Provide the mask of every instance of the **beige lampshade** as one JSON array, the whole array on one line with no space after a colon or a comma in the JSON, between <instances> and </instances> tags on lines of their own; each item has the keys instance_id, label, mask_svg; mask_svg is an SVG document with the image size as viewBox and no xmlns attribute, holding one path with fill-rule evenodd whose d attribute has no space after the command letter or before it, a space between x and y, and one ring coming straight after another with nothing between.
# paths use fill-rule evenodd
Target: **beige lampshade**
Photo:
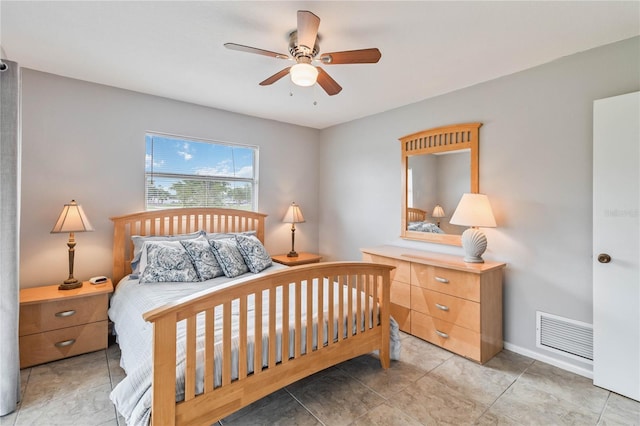
<instances>
[{"instance_id":1,"label":"beige lampshade","mask_svg":"<svg viewBox=\"0 0 640 426\"><path fill-rule=\"evenodd\" d=\"M496 227L496 223L488 198L485 194L464 193L450 221L450 224L473 227Z\"/></svg>"},{"instance_id":2,"label":"beige lampshade","mask_svg":"<svg viewBox=\"0 0 640 426\"><path fill-rule=\"evenodd\" d=\"M440 218L445 217L445 213L443 208L439 205L436 205L433 210L432 215L432 216L436 218Z\"/></svg>"},{"instance_id":3,"label":"beige lampshade","mask_svg":"<svg viewBox=\"0 0 640 426\"><path fill-rule=\"evenodd\" d=\"M300 207L294 202L292 202L283 218L282 222L287 223L300 223L305 222L305 220Z\"/></svg>"},{"instance_id":4,"label":"beige lampshade","mask_svg":"<svg viewBox=\"0 0 640 426\"><path fill-rule=\"evenodd\" d=\"M59 217L51 232L52 233L62 233L79 232L92 231L94 230L87 218L81 206L77 204L75 200L72 200L70 204L65 204Z\"/></svg>"}]
</instances>

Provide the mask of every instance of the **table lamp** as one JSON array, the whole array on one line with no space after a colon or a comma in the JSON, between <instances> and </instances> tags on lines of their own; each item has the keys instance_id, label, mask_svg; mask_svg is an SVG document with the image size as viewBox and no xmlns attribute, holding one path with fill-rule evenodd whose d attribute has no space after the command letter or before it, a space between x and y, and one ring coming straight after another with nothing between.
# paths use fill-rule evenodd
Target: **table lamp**
<instances>
[{"instance_id":1,"label":"table lamp","mask_svg":"<svg viewBox=\"0 0 640 426\"><path fill-rule=\"evenodd\" d=\"M433 210L432 215L437 220L436 224L439 228L440 226L440 218L441 218L445 217L445 213L443 208L439 205L439 204L435 206Z\"/></svg>"},{"instance_id":2,"label":"table lamp","mask_svg":"<svg viewBox=\"0 0 640 426\"><path fill-rule=\"evenodd\" d=\"M462 235L462 245L465 252L464 261L468 263L484 263L482 256L486 249L487 245L487 240L485 234L477 227L496 227L495 219L487 196L484 194L464 193L451 218L450 223L455 225L470 226Z\"/></svg>"},{"instance_id":3,"label":"table lamp","mask_svg":"<svg viewBox=\"0 0 640 426\"><path fill-rule=\"evenodd\" d=\"M59 286L59 290L67 290L82 287L82 282L74 278L73 273L74 264L75 240L74 233L78 232L93 231L93 228L89 222L81 206L77 204L73 199L70 204L65 204L59 217L51 232L52 233L69 233L69 240L67 244L69 249L69 277Z\"/></svg>"},{"instance_id":4,"label":"table lamp","mask_svg":"<svg viewBox=\"0 0 640 426\"><path fill-rule=\"evenodd\" d=\"M292 202L287 211L282 221L285 223L291 223L291 239L292 243L291 250L287 255L287 257L297 257L298 255L294 248L295 236L295 224L305 222L302 212L299 206L294 202Z\"/></svg>"}]
</instances>

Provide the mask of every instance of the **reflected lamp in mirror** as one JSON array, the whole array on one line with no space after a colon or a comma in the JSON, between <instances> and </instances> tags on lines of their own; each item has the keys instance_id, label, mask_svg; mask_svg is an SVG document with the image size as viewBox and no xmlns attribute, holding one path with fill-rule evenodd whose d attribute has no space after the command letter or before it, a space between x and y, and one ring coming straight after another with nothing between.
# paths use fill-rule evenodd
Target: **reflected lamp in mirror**
<instances>
[{"instance_id":1,"label":"reflected lamp in mirror","mask_svg":"<svg viewBox=\"0 0 640 426\"><path fill-rule=\"evenodd\" d=\"M433 217L436 218L436 224L439 228L440 226L440 219L446 216L443 208L439 205L439 204L434 207L432 214Z\"/></svg>"},{"instance_id":2,"label":"reflected lamp in mirror","mask_svg":"<svg viewBox=\"0 0 640 426\"><path fill-rule=\"evenodd\" d=\"M287 257L297 257L298 255L294 248L295 238L295 224L305 222L305 220L300 207L294 202L288 207L288 208L286 213L282 221L285 223L291 223L291 251L287 255Z\"/></svg>"},{"instance_id":3,"label":"reflected lamp in mirror","mask_svg":"<svg viewBox=\"0 0 640 426\"><path fill-rule=\"evenodd\" d=\"M485 234L478 227L496 227L496 223L488 198L485 194L469 193L464 193L449 223L469 227L462 235L462 244L465 254L464 261L470 263L484 263L482 256L486 249L487 245L487 240Z\"/></svg>"},{"instance_id":4,"label":"reflected lamp in mirror","mask_svg":"<svg viewBox=\"0 0 640 426\"><path fill-rule=\"evenodd\" d=\"M82 287L82 282L73 277L75 246L76 245L74 233L79 232L93 231L93 228L87 218L81 206L77 204L75 200L72 200L71 203L65 204L61 213L51 232L52 233L69 233L68 249L69 263L69 277L59 286L59 290L67 290Z\"/></svg>"}]
</instances>

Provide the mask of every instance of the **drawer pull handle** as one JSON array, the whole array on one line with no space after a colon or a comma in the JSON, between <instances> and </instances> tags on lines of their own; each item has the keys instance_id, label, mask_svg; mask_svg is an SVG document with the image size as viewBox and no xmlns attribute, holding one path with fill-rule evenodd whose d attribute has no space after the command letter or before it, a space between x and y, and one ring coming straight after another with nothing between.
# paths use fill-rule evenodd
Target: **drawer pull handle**
<instances>
[{"instance_id":1,"label":"drawer pull handle","mask_svg":"<svg viewBox=\"0 0 640 426\"><path fill-rule=\"evenodd\" d=\"M60 348L72 345L73 344L76 342L76 339L69 339L69 340L58 342L54 344L56 347Z\"/></svg>"},{"instance_id":2,"label":"drawer pull handle","mask_svg":"<svg viewBox=\"0 0 640 426\"><path fill-rule=\"evenodd\" d=\"M435 276L435 280L441 283L449 284L449 280L445 278L437 276Z\"/></svg>"},{"instance_id":3,"label":"drawer pull handle","mask_svg":"<svg viewBox=\"0 0 640 426\"><path fill-rule=\"evenodd\" d=\"M435 306L440 310L445 311L449 311L449 307L447 306L436 303Z\"/></svg>"},{"instance_id":4,"label":"drawer pull handle","mask_svg":"<svg viewBox=\"0 0 640 426\"><path fill-rule=\"evenodd\" d=\"M449 335L446 333L442 332L438 330L435 330L436 334L438 334L440 337L445 338L449 338Z\"/></svg>"},{"instance_id":5,"label":"drawer pull handle","mask_svg":"<svg viewBox=\"0 0 640 426\"><path fill-rule=\"evenodd\" d=\"M55 313L55 316L58 317L68 317L73 315L77 312L74 310L69 310L67 311L63 311Z\"/></svg>"}]
</instances>

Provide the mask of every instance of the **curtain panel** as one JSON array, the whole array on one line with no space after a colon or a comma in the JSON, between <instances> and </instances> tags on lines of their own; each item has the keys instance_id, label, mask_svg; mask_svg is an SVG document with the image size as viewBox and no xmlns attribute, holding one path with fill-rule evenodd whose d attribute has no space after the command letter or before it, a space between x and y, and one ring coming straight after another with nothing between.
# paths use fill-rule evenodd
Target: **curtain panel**
<instances>
[{"instance_id":1,"label":"curtain panel","mask_svg":"<svg viewBox=\"0 0 640 426\"><path fill-rule=\"evenodd\" d=\"M0 143L0 297L0 417L15 411L20 398L20 383L18 329L19 309L19 248L20 186L20 78L18 64L12 61L2 60L7 69L0 72L0 120L1 126Z\"/></svg>"}]
</instances>

